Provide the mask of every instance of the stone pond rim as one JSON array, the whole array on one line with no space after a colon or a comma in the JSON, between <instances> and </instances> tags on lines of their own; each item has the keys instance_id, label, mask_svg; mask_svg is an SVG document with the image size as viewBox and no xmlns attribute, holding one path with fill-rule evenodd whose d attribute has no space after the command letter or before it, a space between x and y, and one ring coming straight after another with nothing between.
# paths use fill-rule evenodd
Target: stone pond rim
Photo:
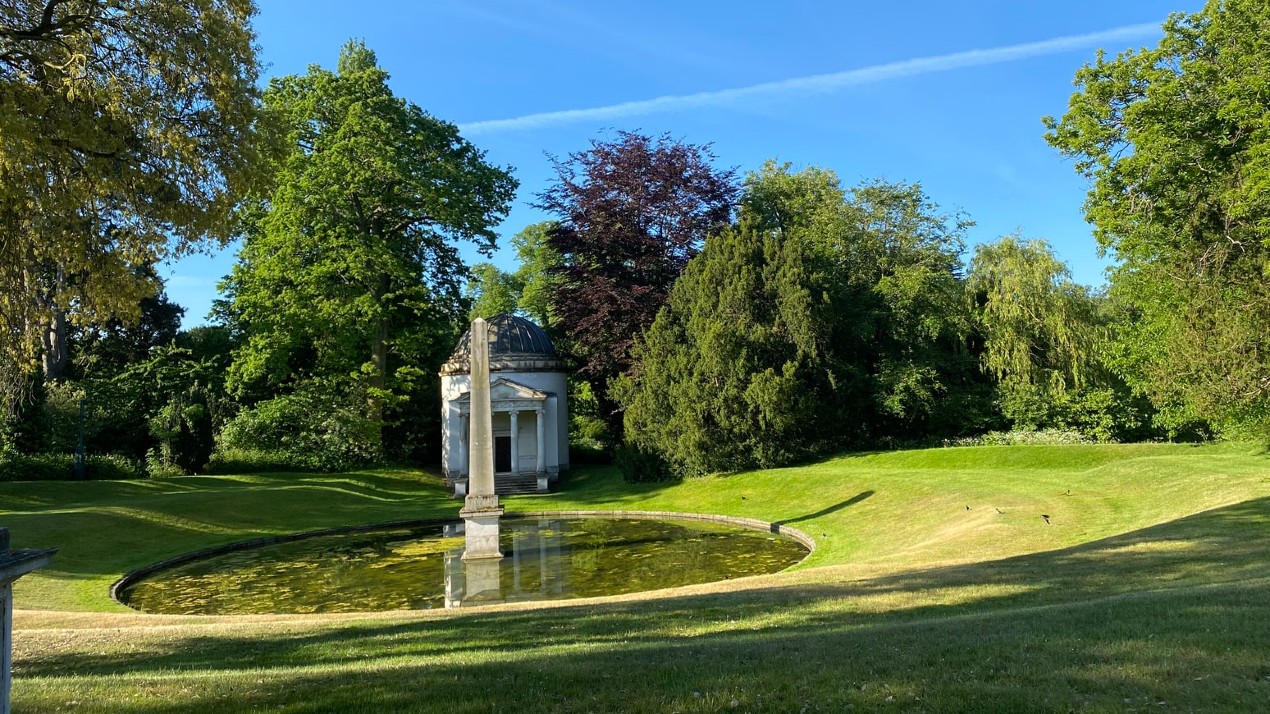
<instances>
[{"instance_id":1,"label":"stone pond rim","mask_svg":"<svg viewBox=\"0 0 1270 714\"><path fill-rule=\"evenodd\" d=\"M317 537L403 528L438 527L459 522L454 516L334 527L276 536L270 536L238 541L189 552L131 570L115 581L109 589L110 600L140 613L120 597L125 589L148 576L167 569L203 559L264 546L292 542ZM746 530L771 533L798 543L807 549L807 553L796 565L805 561L818 548L815 540L806 533L796 528L759 519L711 514L689 513L668 511L614 510L555 510L506 513L504 520L544 518L594 518L644 520L676 520L706 522L735 526Z\"/></svg>"}]
</instances>

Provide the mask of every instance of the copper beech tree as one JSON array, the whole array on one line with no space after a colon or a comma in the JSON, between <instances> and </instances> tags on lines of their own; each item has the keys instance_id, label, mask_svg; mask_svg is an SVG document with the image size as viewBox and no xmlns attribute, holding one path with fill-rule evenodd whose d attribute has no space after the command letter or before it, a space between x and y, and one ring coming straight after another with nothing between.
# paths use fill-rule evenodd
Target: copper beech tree
<instances>
[{"instance_id":1,"label":"copper beech tree","mask_svg":"<svg viewBox=\"0 0 1270 714\"><path fill-rule=\"evenodd\" d=\"M709 234L729 224L738 190L733 169L715 169L710 147L685 143L664 135L655 138L635 132L620 131L609 141L592 140L590 149L553 160L557 178L539 197L538 206L556 217L546 244L559 255L560 265L553 269L556 280L551 302L554 314L566 331L569 349L580 363L579 374L590 383L603 415L614 429L622 422L609 395L609 380L633 368L632 348L666 301L674 283Z\"/></svg>"}]
</instances>

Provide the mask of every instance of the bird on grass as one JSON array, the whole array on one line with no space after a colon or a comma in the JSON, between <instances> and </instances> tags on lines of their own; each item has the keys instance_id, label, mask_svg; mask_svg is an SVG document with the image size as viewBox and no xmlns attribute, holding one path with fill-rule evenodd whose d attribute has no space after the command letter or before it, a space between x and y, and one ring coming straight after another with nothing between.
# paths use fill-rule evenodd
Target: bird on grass
<instances>
[{"instance_id":1,"label":"bird on grass","mask_svg":"<svg viewBox=\"0 0 1270 714\"><path fill-rule=\"evenodd\" d=\"M1042 514L1041 516L1044 521L1046 524L1050 524L1050 516L1047 514Z\"/></svg>"},{"instance_id":2,"label":"bird on grass","mask_svg":"<svg viewBox=\"0 0 1270 714\"><path fill-rule=\"evenodd\" d=\"M995 509L998 514L1003 514L1003 512L998 508Z\"/></svg>"},{"instance_id":3,"label":"bird on grass","mask_svg":"<svg viewBox=\"0 0 1270 714\"><path fill-rule=\"evenodd\" d=\"M971 507L968 505L966 505L965 508L967 511L971 510Z\"/></svg>"}]
</instances>

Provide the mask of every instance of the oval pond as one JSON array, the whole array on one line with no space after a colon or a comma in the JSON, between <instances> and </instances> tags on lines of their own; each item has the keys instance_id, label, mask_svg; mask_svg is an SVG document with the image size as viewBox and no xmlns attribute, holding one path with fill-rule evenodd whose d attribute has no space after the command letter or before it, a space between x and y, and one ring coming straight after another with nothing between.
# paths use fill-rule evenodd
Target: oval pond
<instances>
[{"instance_id":1,"label":"oval pond","mask_svg":"<svg viewBox=\"0 0 1270 714\"><path fill-rule=\"evenodd\" d=\"M462 561L463 537L443 537L441 526L363 531L311 537L234 551L162 569L125 586L119 594L122 603L150 613L227 615L236 614L346 612L436 608L481 603L560 599L630 593L777 572L802 560L808 552L800 543L776 535L705 521L590 518L504 518L500 543L505 557L491 561Z\"/></svg>"}]
</instances>

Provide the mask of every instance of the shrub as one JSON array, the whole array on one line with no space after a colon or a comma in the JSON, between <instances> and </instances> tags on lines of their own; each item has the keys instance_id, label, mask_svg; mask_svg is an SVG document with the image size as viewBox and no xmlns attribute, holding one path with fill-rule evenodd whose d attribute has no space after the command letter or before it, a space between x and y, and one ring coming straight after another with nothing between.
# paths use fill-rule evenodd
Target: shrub
<instances>
[{"instance_id":1,"label":"shrub","mask_svg":"<svg viewBox=\"0 0 1270 714\"><path fill-rule=\"evenodd\" d=\"M631 483L658 482L674 480L675 476L667 462L660 456L654 452L633 444L625 443L620 445L615 449L613 461L623 475L624 480Z\"/></svg>"},{"instance_id":2,"label":"shrub","mask_svg":"<svg viewBox=\"0 0 1270 714\"><path fill-rule=\"evenodd\" d=\"M118 454L104 454L86 456L86 477L90 480L120 480L143 479L147 477L147 473L142 463ZM71 461L73 465L73 455Z\"/></svg>"},{"instance_id":3,"label":"shrub","mask_svg":"<svg viewBox=\"0 0 1270 714\"><path fill-rule=\"evenodd\" d=\"M1016 445L1057 445L1098 443L1098 440L1071 429L1059 429L1025 430L1017 429L1006 432L994 431L975 437L966 437L944 441L944 446Z\"/></svg>"},{"instance_id":4,"label":"shrub","mask_svg":"<svg viewBox=\"0 0 1270 714\"><path fill-rule=\"evenodd\" d=\"M62 453L21 454L10 451L0 455L0 482L25 481L57 481L74 479L74 455ZM146 478L146 471L140 463L119 455L86 455L85 462L85 479L90 480L125 480Z\"/></svg>"},{"instance_id":5,"label":"shrub","mask_svg":"<svg viewBox=\"0 0 1270 714\"><path fill-rule=\"evenodd\" d=\"M314 389L306 389L265 401L241 412L227 423L218 440L217 451L212 458L212 469L234 468L231 464L246 462L276 465L277 469L313 471L340 471L382 461L383 457L377 425L362 413L363 401Z\"/></svg>"},{"instance_id":6,"label":"shrub","mask_svg":"<svg viewBox=\"0 0 1270 714\"><path fill-rule=\"evenodd\" d=\"M608 465L614 463L613 454L590 443L571 443L569 453L570 463L575 465L592 464Z\"/></svg>"},{"instance_id":7,"label":"shrub","mask_svg":"<svg viewBox=\"0 0 1270 714\"><path fill-rule=\"evenodd\" d=\"M204 472L210 474L235 474L277 472L306 472L324 470L314 465L316 460L299 458L295 455L286 452L257 449L229 448L219 448L212 456Z\"/></svg>"},{"instance_id":8,"label":"shrub","mask_svg":"<svg viewBox=\"0 0 1270 714\"><path fill-rule=\"evenodd\" d=\"M170 478L186 475L186 471L179 466L164 458L159 448L152 448L147 452L146 461L146 470L150 478Z\"/></svg>"},{"instance_id":9,"label":"shrub","mask_svg":"<svg viewBox=\"0 0 1270 714\"><path fill-rule=\"evenodd\" d=\"M1124 389L1096 388L1071 390L1055 395L1037 386L1013 383L1002 385L1000 392L1000 404L1004 416L1012 422L1015 431L1022 433L1034 433L1052 431L1077 431L1101 442L1132 441L1144 439L1151 435L1149 427L1151 406L1148 402Z\"/></svg>"}]
</instances>

